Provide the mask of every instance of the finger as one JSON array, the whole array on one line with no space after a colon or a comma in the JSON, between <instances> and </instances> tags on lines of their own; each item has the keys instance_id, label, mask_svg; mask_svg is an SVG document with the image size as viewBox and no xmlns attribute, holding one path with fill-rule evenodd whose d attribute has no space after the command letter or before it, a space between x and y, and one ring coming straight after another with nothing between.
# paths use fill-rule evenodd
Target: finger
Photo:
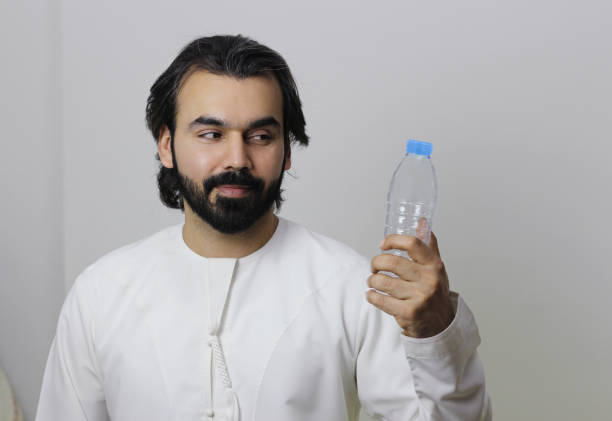
<instances>
[{"instance_id":1,"label":"finger","mask_svg":"<svg viewBox=\"0 0 612 421\"><path fill-rule=\"evenodd\" d=\"M368 277L368 286L382 292L384 292L398 299L407 299L414 295L414 284L403 279L385 275L381 273L373 274Z\"/></svg>"},{"instance_id":2,"label":"finger","mask_svg":"<svg viewBox=\"0 0 612 421\"><path fill-rule=\"evenodd\" d=\"M390 254L381 254L374 257L371 262L371 272L375 274L380 271L390 272L395 274L405 281L420 281L423 273L423 265L413 262L402 256L397 256ZM386 276L388 275L380 274Z\"/></svg>"},{"instance_id":3,"label":"finger","mask_svg":"<svg viewBox=\"0 0 612 421\"><path fill-rule=\"evenodd\" d=\"M439 250L437 247L437 240L432 230L430 233L430 228L428 220L423 217L419 219L418 224L416 231L417 237L424 242L429 245L429 246L434 252L439 258L440 256Z\"/></svg>"},{"instance_id":4,"label":"finger","mask_svg":"<svg viewBox=\"0 0 612 421\"><path fill-rule=\"evenodd\" d=\"M391 296L384 295L373 290L369 290L366 294L366 298L368 302L388 314L392 316L398 316L402 317L406 312L405 308L407 301L398 299Z\"/></svg>"},{"instance_id":5,"label":"finger","mask_svg":"<svg viewBox=\"0 0 612 421\"><path fill-rule=\"evenodd\" d=\"M418 221L416 231L416 237L420 239L421 241L425 242L428 234L429 232L429 225L427 219L423 217L421 217Z\"/></svg>"},{"instance_id":6,"label":"finger","mask_svg":"<svg viewBox=\"0 0 612 421\"><path fill-rule=\"evenodd\" d=\"M410 257L417 263L426 264L432 261L436 256L433 250L425 243L417 237L404 234L390 234L383 240L381 248L382 250L393 249L403 250L407 252Z\"/></svg>"},{"instance_id":7,"label":"finger","mask_svg":"<svg viewBox=\"0 0 612 421\"><path fill-rule=\"evenodd\" d=\"M440 252L439 250L437 238L432 230L431 234L430 247L434 252L437 256L441 258Z\"/></svg>"}]
</instances>

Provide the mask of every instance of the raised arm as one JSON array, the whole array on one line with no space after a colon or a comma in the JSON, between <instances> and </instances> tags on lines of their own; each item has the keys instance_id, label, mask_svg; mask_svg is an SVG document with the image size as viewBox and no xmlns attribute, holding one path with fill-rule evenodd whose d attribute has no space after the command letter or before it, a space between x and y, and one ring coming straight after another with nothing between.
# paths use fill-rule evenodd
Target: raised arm
<instances>
[{"instance_id":1,"label":"raised arm","mask_svg":"<svg viewBox=\"0 0 612 421\"><path fill-rule=\"evenodd\" d=\"M381 249L400 249L406 251L413 259L383 253L371 259L371 274L367 280L368 286L376 289L367 292L367 302L363 304L360 317L358 341L359 349L356 361L356 371L359 397L366 411L373 415L379 415L388 420L452 420L471 421L492 419L490 401L485 388L484 370L476 350L481 341L473 314L460 296L449 290L449 283L437 245L437 240L433 232L431 247L416 237L396 234L389 235L381 245ZM397 277L385 275L382 271L393 272Z\"/></svg>"}]
</instances>

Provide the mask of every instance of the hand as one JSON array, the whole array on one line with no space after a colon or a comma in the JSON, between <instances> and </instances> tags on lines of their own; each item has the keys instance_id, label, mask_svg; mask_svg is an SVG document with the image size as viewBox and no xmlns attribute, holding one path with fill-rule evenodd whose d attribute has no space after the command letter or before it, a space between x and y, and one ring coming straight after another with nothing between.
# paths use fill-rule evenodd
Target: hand
<instances>
[{"instance_id":1,"label":"hand","mask_svg":"<svg viewBox=\"0 0 612 421\"><path fill-rule=\"evenodd\" d=\"M370 289L366 294L368 302L385 312L395 317L404 335L417 338L421 338L433 336L447 328L455 317L449 293L449 281L439 251L435 234L431 232L431 247L417 237L397 234L388 235L383 241L382 250L397 249L406 251L414 262L405 257L388 254L380 254L372 259L371 266L373 274L367 278L370 287L389 294L389 297ZM388 276L377 271L387 271L396 274L399 278Z\"/></svg>"}]
</instances>

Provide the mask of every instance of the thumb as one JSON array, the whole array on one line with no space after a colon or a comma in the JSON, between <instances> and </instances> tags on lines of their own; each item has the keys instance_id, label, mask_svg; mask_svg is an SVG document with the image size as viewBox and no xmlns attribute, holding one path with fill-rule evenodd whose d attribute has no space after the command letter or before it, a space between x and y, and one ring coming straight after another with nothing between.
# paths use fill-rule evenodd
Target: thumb
<instances>
[{"instance_id":1,"label":"thumb","mask_svg":"<svg viewBox=\"0 0 612 421\"><path fill-rule=\"evenodd\" d=\"M424 241L430 228L428 222L426 218L423 217L419 219L417 228L416 232L418 238ZM438 257L441 257L438 246L437 239L432 231L430 234L429 248L430 247Z\"/></svg>"},{"instance_id":2,"label":"thumb","mask_svg":"<svg viewBox=\"0 0 612 421\"><path fill-rule=\"evenodd\" d=\"M431 235L430 244L430 248L435 252L438 257L442 257L440 255L440 252L438 246L437 238L433 232L432 230Z\"/></svg>"},{"instance_id":3,"label":"thumb","mask_svg":"<svg viewBox=\"0 0 612 421\"><path fill-rule=\"evenodd\" d=\"M429 230L429 225L427 219L423 217L420 217L418 221L416 231L416 237L423 241L425 241L427 234Z\"/></svg>"}]
</instances>

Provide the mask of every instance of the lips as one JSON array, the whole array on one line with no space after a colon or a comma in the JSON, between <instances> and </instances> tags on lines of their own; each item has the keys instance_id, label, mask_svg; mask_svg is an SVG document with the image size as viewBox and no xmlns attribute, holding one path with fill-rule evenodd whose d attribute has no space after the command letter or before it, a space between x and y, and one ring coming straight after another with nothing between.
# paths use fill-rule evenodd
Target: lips
<instances>
[{"instance_id":1,"label":"lips","mask_svg":"<svg viewBox=\"0 0 612 421\"><path fill-rule=\"evenodd\" d=\"M252 188L248 186L232 185L222 185L217 187L218 191L223 194L229 196L241 196L246 194L249 193Z\"/></svg>"}]
</instances>

